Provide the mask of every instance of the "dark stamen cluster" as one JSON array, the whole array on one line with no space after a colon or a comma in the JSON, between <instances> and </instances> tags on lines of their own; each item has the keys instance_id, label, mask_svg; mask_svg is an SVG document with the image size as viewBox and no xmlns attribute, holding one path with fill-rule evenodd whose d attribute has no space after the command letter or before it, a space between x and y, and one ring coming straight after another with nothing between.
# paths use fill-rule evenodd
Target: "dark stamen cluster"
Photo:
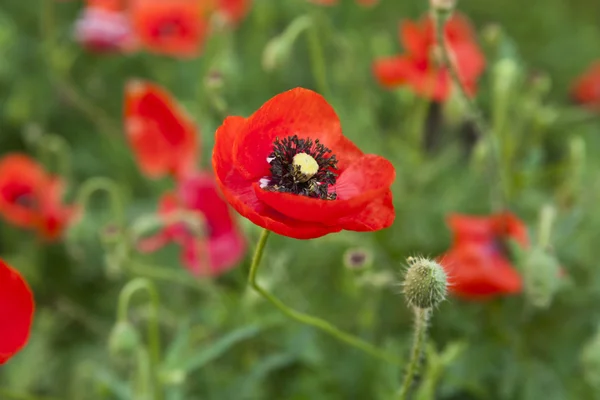
<instances>
[{"instance_id":1,"label":"dark stamen cluster","mask_svg":"<svg viewBox=\"0 0 600 400\"><path fill-rule=\"evenodd\" d=\"M310 138L301 139L296 135L282 139L276 138L274 143L273 152L269 155L271 168L270 184L264 189L290 193L328 200L336 200L336 192L328 193L329 185L335 185L337 174L332 171L337 170L337 158L331 154L332 151L320 143L318 138L314 142ZM298 167L293 164L294 155L304 153L312 156L319 166L318 172L309 179L305 181L299 178Z\"/></svg>"}]
</instances>

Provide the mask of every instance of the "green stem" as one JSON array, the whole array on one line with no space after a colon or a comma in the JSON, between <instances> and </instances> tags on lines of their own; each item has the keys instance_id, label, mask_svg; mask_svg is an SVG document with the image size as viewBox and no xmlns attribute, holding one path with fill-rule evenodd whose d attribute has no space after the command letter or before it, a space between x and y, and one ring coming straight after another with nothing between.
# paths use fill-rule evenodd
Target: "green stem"
<instances>
[{"instance_id":1,"label":"green stem","mask_svg":"<svg viewBox=\"0 0 600 400\"><path fill-rule=\"evenodd\" d=\"M136 278L128 283L123 289L120 294L118 302L117 317L117 321L124 321L128 320L128 313L130 300L134 293L142 289L146 290L149 296L151 304L151 313L148 322L148 339L150 351L150 362L155 384L155 395L156 399L162 398L162 393L157 373L160 362L160 336L159 317L158 312L160 304L158 293L151 281L144 278Z\"/></svg>"},{"instance_id":2,"label":"green stem","mask_svg":"<svg viewBox=\"0 0 600 400\"><path fill-rule=\"evenodd\" d=\"M556 215L556 209L548 204L541 209L540 213L538 237L538 244L541 248L545 248L549 247L552 228Z\"/></svg>"},{"instance_id":3,"label":"green stem","mask_svg":"<svg viewBox=\"0 0 600 400\"><path fill-rule=\"evenodd\" d=\"M77 198L77 203L85 210L87 209L91 196L98 191L103 191L107 193L110 199L112 214L116 221L116 223L119 227L123 227L125 220L124 206L120 189L116 183L112 179L103 177L93 177L84 182L80 187Z\"/></svg>"},{"instance_id":4,"label":"green stem","mask_svg":"<svg viewBox=\"0 0 600 400\"><path fill-rule=\"evenodd\" d=\"M486 122L485 118L475 102L466 91L462 83L459 72L455 64L452 60L444 35L445 25L452 12L436 9L434 15L436 35L436 39L441 53L443 63L446 67L455 86L459 88L460 97L467 107L470 118L480 133L487 137L489 144L491 153L490 162L490 173L493 183L493 178L497 176L499 181L499 185L492 185L491 196L493 207L495 211L500 211L506 207L506 202L504 190L503 176L501 168L500 157L493 132Z\"/></svg>"},{"instance_id":5,"label":"green stem","mask_svg":"<svg viewBox=\"0 0 600 400\"><path fill-rule=\"evenodd\" d=\"M418 154L421 154L423 146L423 134L425 123L429 109L430 101L427 96L417 96L413 115L413 122L411 126L411 138L414 142L413 144Z\"/></svg>"},{"instance_id":6,"label":"green stem","mask_svg":"<svg viewBox=\"0 0 600 400\"><path fill-rule=\"evenodd\" d=\"M41 396L37 396L23 393L18 393L12 392L8 390L0 388L0 398L7 400L58 400L58 398Z\"/></svg>"},{"instance_id":7,"label":"green stem","mask_svg":"<svg viewBox=\"0 0 600 400\"><path fill-rule=\"evenodd\" d=\"M256 278L270 230L264 229L258 242L251 264L248 281L249 285L264 298L276 307L283 313L290 318L303 324L311 326L331 335L338 340L358 349L372 356L393 364L399 364L398 360L381 350L357 337L342 331L325 320L297 311L289 307L276 297L268 292L257 283Z\"/></svg>"},{"instance_id":8,"label":"green stem","mask_svg":"<svg viewBox=\"0 0 600 400\"><path fill-rule=\"evenodd\" d=\"M421 356L425 342L427 327L430 311L429 309L414 308L415 319L414 326L414 339L409 364L398 396L398 400L403 400L407 399L415 377L421 366Z\"/></svg>"},{"instance_id":9,"label":"green stem","mask_svg":"<svg viewBox=\"0 0 600 400\"><path fill-rule=\"evenodd\" d=\"M327 75L327 69L321 40L319 37L319 32L317 23L317 19L313 17L311 25L307 32L311 63L312 72L316 80L319 90L324 97L331 99L331 95L328 84Z\"/></svg>"}]
</instances>

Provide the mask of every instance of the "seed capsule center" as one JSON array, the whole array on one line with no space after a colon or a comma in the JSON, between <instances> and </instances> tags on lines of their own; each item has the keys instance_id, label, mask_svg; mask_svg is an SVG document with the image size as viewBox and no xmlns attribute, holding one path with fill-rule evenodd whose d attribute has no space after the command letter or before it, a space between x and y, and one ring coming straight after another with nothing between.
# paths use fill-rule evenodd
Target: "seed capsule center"
<instances>
[{"instance_id":1,"label":"seed capsule center","mask_svg":"<svg viewBox=\"0 0 600 400\"><path fill-rule=\"evenodd\" d=\"M310 155L306 153L299 153L294 155L292 164L293 166L293 174L295 179L299 182L306 182L312 178L319 170L319 165L317 161Z\"/></svg>"}]
</instances>

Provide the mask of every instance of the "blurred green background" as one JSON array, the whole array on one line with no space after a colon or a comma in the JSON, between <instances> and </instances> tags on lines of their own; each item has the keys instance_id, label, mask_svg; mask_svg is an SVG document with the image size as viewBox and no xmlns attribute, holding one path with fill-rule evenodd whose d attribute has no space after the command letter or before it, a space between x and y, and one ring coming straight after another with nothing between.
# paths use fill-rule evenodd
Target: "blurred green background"
<instances>
[{"instance_id":1,"label":"blurred green background","mask_svg":"<svg viewBox=\"0 0 600 400\"><path fill-rule=\"evenodd\" d=\"M367 10L348 0L335 7L321 7L302 0L254 0L250 13L238 28L215 33L208 39L201 58L184 60L141 53L100 55L84 51L72 38L73 25L83 2L3 0L0 10L0 152L22 151L43 155L47 133L62 136L71 147L71 186L66 198L72 201L80 184L94 176L113 178L126 198L129 222L154 211L159 195L173 184L167 180L149 181L140 175L122 134L122 105L124 82L133 77L149 79L167 87L194 116L202 136L202 165L209 169L214 132L226 115L249 115L273 95L300 85L323 93L339 114L345 133L366 152L382 154L394 163L398 176L393 188L398 218L391 229L367 234L344 232L308 242L273 236L268 246L260 279L289 305L320 316L406 358L411 340L411 315L397 287L408 255L438 256L448 248L451 238L444 219L449 212L489 213L489 178L481 151L464 154L464 110L452 99L427 129L437 146L425 151L408 137L417 117L415 97L407 90L388 91L377 86L370 69L374 58L401 52L396 30L401 19L417 19L427 10L428 2L385 0ZM595 333L600 313L600 275L597 271L600 181L600 121L573 106L568 90L573 79L600 55L600 3L593 0L547 0L487 2L476 0L459 0L458 8L473 20L489 65L479 84L478 100L486 116L503 122L503 137L509 151L503 163L509 174L509 207L527 223L534 239L539 209L549 203L557 207L558 217L553 233L553 247L569 278L548 309L535 309L527 295L473 303L452 298L434 312L429 362L423 372L415 399L525 399L529 400L600 399L600 344L586 346ZM174 246L151 257L135 257L149 268L132 269L119 261L117 246L101 242L98 233L111 218L105 198L98 195L82 222L59 244L43 244L32 235L0 222L0 255L24 273L33 288L38 306L31 341L24 351L0 369L0 398L45 399L143 399L136 353L115 360L108 351L108 339L114 324L118 294L128 280L139 275L150 278L159 289L164 362L161 369L168 399L388 399L398 389L403 369L376 361L316 331L287 320L246 288L249 255L239 268L217 279L198 282L188 279ZM305 14L315 22L319 47L301 35L274 71L263 69L264 48L295 19ZM343 267L343 254L359 245L374 255L373 268L356 272ZM142 335L149 311L144 295L138 296L129 315ZM498 81L507 85L508 106L500 111L495 104ZM508 59L517 69L508 75L494 67L499 59ZM260 229L240 220L251 244L256 241ZM42 159L51 170L59 165L52 156ZM206 78L219 75L219 87ZM9 391L24 397L9 397Z\"/></svg>"}]
</instances>

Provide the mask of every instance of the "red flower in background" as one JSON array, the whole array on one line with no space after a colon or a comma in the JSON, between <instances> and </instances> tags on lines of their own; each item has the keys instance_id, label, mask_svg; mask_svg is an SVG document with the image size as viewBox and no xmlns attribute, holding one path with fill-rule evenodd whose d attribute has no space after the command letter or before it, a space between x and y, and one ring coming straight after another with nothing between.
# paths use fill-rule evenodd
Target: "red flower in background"
<instances>
[{"instance_id":1,"label":"red flower in background","mask_svg":"<svg viewBox=\"0 0 600 400\"><path fill-rule=\"evenodd\" d=\"M176 242L183 247L183 262L193 274L215 276L223 273L236 266L243 257L246 249L245 239L238 229L227 203L221 197L213 177L207 173L195 173L183 179L179 183L177 194L169 193L163 196L160 203L159 213L165 220L166 228L156 236L142 240L138 245L139 250L145 252L153 252L171 242ZM200 237L184 222L173 223L171 219L178 210L197 213L203 220L204 237Z\"/></svg>"},{"instance_id":2,"label":"red flower in background","mask_svg":"<svg viewBox=\"0 0 600 400\"><path fill-rule=\"evenodd\" d=\"M134 50L135 44L129 19L122 0L87 0L86 5L76 22L74 32L75 39L88 49L97 52L125 51Z\"/></svg>"},{"instance_id":3,"label":"red flower in background","mask_svg":"<svg viewBox=\"0 0 600 400\"><path fill-rule=\"evenodd\" d=\"M407 54L376 60L373 66L374 74L381 85L390 88L402 85L409 85L421 96L427 97L437 101L444 101L450 93L451 83L450 76L446 68L439 68L439 51L435 35L435 29L432 19L428 16L419 22L405 21L400 25L400 40L405 48ZM445 25L445 36L453 60L459 72L463 86L470 95L475 95L477 78L484 72L485 60L475 40L475 34L468 20L462 16L455 13Z\"/></svg>"},{"instance_id":4,"label":"red flower in background","mask_svg":"<svg viewBox=\"0 0 600 400\"><path fill-rule=\"evenodd\" d=\"M217 131L213 157L213 166L219 186L228 202L242 215L258 225L279 234L300 239L314 238L342 230L373 231L389 227L395 218L390 187L395 178L395 169L388 160L375 155L366 155L342 134L339 118L323 97L309 90L297 88L275 96L248 118L228 117Z\"/></svg>"},{"instance_id":5,"label":"red flower in background","mask_svg":"<svg viewBox=\"0 0 600 400\"><path fill-rule=\"evenodd\" d=\"M0 365L4 364L13 356L25 346L29 338L35 305L32 292L23 278L19 273L0 259Z\"/></svg>"},{"instance_id":6,"label":"red flower in background","mask_svg":"<svg viewBox=\"0 0 600 400\"><path fill-rule=\"evenodd\" d=\"M339 0L309 0L310 2L321 5L326 5L328 6L333 5L337 5L339 2ZM372 6L378 3L380 1L378 0L356 0L358 4L365 6Z\"/></svg>"},{"instance_id":7,"label":"red flower in background","mask_svg":"<svg viewBox=\"0 0 600 400\"><path fill-rule=\"evenodd\" d=\"M197 131L193 122L164 89L148 82L133 80L126 85L125 94L125 125L127 137L134 151L138 163L143 173L152 178L156 178L169 174L179 177L193 171L198 149Z\"/></svg>"},{"instance_id":8,"label":"red flower in background","mask_svg":"<svg viewBox=\"0 0 600 400\"><path fill-rule=\"evenodd\" d=\"M63 189L63 183L60 178L49 175L43 168L32 159L25 155L17 154L10 154L3 157L0 161L0 215L7 221L19 227L35 230L43 237L48 240L52 240L58 238L68 223L72 221L76 214L76 208L62 205L61 201Z\"/></svg>"},{"instance_id":9,"label":"red flower in background","mask_svg":"<svg viewBox=\"0 0 600 400\"><path fill-rule=\"evenodd\" d=\"M572 95L576 101L592 109L600 111L600 61L597 61L590 66L581 76L576 79L572 87Z\"/></svg>"},{"instance_id":10,"label":"red flower in background","mask_svg":"<svg viewBox=\"0 0 600 400\"><path fill-rule=\"evenodd\" d=\"M522 278L507 256L506 241L510 238L525 248L529 243L526 226L511 213L502 213L486 217L467 216L454 214L448 218L448 223L454 235L453 247L439 259L449 276L450 284L450 290L457 295L468 298L482 298L498 295L519 293L522 289Z\"/></svg>"},{"instance_id":11,"label":"red flower in background","mask_svg":"<svg viewBox=\"0 0 600 400\"><path fill-rule=\"evenodd\" d=\"M130 10L131 19L137 37L141 44L150 51L162 54L185 57L192 57L197 55L200 51L207 33L208 25L202 13L202 3L198 0L132 0Z\"/></svg>"}]
</instances>

